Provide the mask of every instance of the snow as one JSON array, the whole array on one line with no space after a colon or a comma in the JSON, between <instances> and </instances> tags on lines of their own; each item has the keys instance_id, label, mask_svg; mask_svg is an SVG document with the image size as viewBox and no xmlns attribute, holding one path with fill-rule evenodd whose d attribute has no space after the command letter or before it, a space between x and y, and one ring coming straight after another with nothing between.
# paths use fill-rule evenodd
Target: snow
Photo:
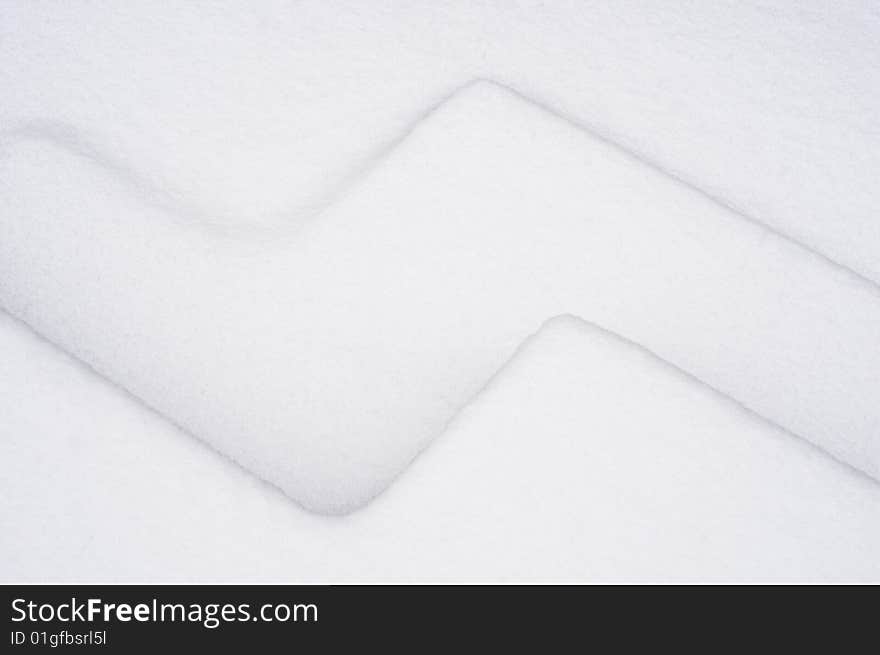
<instances>
[{"instance_id":1,"label":"snow","mask_svg":"<svg viewBox=\"0 0 880 655\"><path fill-rule=\"evenodd\" d=\"M228 0L179 3L148 0L47 3L8 0L0 18L0 122L4 129L69 134L128 166L204 218L227 223L284 222L310 215L349 173L382 149L429 107L470 80L487 78L505 83L625 146L696 186L869 277L880 282L880 229L876 220L880 139L876 107L880 104L880 12L871 0L816 1L763 0L759 2L631 0L477 1L403 2Z\"/></svg>"},{"instance_id":2,"label":"snow","mask_svg":"<svg viewBox=\"0 0 880 655\"><path fill-rule=\"evenodd\" d=\"M877 496L880 454L880 230L875 220L880 166L878 14L872 3L576 3L455 2L425 3L275 2L5 4L0 28L0 307L92 370L87 372L7 318L0 324L3 517L7 579L36 579L47 559L46 579L102 578L248 579L248 551L265 561L251 576L326 579L877 579ZM311 515L198 444L186 432L278 488L308 511L347 517ZM92 562L99 536L138 554ZM168 538L170 524L191 540L179 555ZM197 554L222 537L224 546L203 562Z\"/></svg>"},{"instance_id":3,"label":"snow","mask_svg":"<svg viewBox=\"0 0 880 655\"><path fill-rule=\"evenodd\" d=\"M2 168L0 296L8 310L163 414L317 512L343 512L359 507L384 488L426 446L544 320L560 313L573 313L635 341L756 411L872 475L880 472L880 299L875 288L839 270L825 260L745 220L639 161L492 83L472 84L435 111L319 217L300 230L227 234L187 223L145 203L117 173L52 143L26 139L10 149Z\"/></svg>"},{"instance_id":4,"label":"snow","mask_svg":"<svg viewBox=\"0 0 880 655\"><path fill-rule=\"evenodd\" d=\"M0 479L0 495L13 501L0 506L0 523L5 526L0 576L4 582L323 582L755 582L880 581L880 485L745 410L634 345L578 320L564 316L549 322L388 492L359 512L343 517L325 517L299 509L280 493L220 457L7 318L0 321L0 352L12 375L0 377L0 409L10 433L0 443L2 462L15 461Z\"/></svg>"}]
</instances>

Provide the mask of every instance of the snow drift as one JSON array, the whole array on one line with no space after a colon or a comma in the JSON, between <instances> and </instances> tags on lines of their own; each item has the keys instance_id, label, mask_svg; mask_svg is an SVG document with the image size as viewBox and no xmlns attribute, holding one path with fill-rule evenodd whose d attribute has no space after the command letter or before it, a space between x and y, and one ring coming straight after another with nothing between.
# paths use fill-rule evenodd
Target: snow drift
<instances>
[{"instance_id":1,"label":"snow drift","mask_svg":"<svg viewBox=\"0 0 880 655\"><path fill-rule=\"evenodd\" d=\"M318 512L344 512L360 506L388 485L548 317L566 313L583 317L638 343L775 423L872 475L880 473L880 299L877 286L718 203L604 140L492 82L469 84L418 123L306 224L219 228L157 202L148 182L52 132L17 133L4 142L0 195L0 300L5 308L175 422Z\"/></svg>"}]
</instances>

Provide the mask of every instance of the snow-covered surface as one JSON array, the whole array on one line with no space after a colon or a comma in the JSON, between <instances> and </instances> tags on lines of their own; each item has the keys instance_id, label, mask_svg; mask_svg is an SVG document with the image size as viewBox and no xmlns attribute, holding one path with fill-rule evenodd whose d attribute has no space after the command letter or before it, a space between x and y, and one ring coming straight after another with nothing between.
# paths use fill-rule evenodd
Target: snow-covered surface
<instances>
[{"instance_id":1,"label":"snow-covered surface","mask_svg":"<svg viewBox=\"0 0 880 655\"><path fill-rule=\"evenodd\" d=\"M344 517L317 516L295 506L285 496L201 445L8 319L0 321L0 353L13 375L0 378L0 405L11 435L0 442L4 467L0 491L8 501L0 510L4 533L3 579L21 581L264 581L268 582L487 581L880 581L880 485L776 428L633 345L571 317L550 321L391 489L361 511Z\"/></svg>"},{"instance_id":2,"label":"snow-covered surface","mask_svg":"<svg viewBox=\"0 0 880 655\"><path fill-rule=\"evenodd\" d=\"M485 579L876 579L880 434L880 234L876 217L880 150L877 10L869 3L521 3L329 3L47 4L11 2L0 20L0 306L132 395L120 395L9 320L0 325L0 340L11 362L2 375L3 519L7 578L215 578L364 579L481 577ZM344 519L312 516L182 436L173 422L314 511L337 514L361 507L388 487L438 435L445 434L386 496ZM95 538L112 535L138 555L87 564ZM175 558L169 536L176 521L192 541ZM218 538L224 544L212 560L194 561ZM582 318L554 319L523 351L520 344L560 313ZM261 554L259 570L247 569L245 551ZM514 361L482 395L480 390L513 356ZM68 542L82 543L81 556L59 551ZM142 515L125 515L135 496ZM193 506L171 510L184 494Z\"/></svg>"},{"instance_id":3,"label":"snow-covered surface","mask_svg":"<svg viewBox=\"0 0 880 655\"><path fill-rule=\"evenodd\" d=\"M315 209L426 110L469 80L490 77L608 136L695 185L869 276L880 277L877 171L880 167L878 5L871 0L748 1L720 0L540 0L309 1L259 0L36 2L7 0L0 11L0 120L6 129L45 136L96 151L141 176L180 210L223 223L286 221Z\"/></svg>"},{"instance_id":4,"label":"snow-covered surface","mask_svg":"<svg viewBox=\"0 0 880 655\"><path fill-rule=\"evenodd\" d=\"M182 225L144 202L108 170L52 144L28 140L10 148L2 164L0 294L7 309L179 424L315 510L335 513L358 507L385 488L546 318L572 312L633 340L774 421L871 474L880 472L880 300L877 289L719 206L668 177L491 83L470 85L439 108L329 209L298 231L215 234L197 224Z\"/></svg>"}]
</instances>

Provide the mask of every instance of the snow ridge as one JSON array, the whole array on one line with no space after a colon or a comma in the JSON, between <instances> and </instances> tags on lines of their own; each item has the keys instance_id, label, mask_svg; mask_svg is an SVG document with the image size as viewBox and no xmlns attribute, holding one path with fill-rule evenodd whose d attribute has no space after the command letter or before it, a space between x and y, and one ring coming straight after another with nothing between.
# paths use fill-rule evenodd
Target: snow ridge
<instances>
[{"instance_id":1,"label":"snow ridge","mask_svg":"<svg viewBox=\"0 0 880 655\"><path fill-rule=\"evenodd\" d=\"M786 435L632 344L572 317L558 317L545 325L396 483L366 508L348 517L326 517L299 510L275 487L263 483L136 404L113 385L0 314L0 356L10 375L0 377L0 409L10 433L0 440L0 460L13 463L0 478L0 524L16 520L17 529L1 542L0 579L10 582L102 580L158 582L217 581L315 582L438 581L600 582L691 581L865 582L880 579L880 485L843 467L802 440Z\"/></svg>"},{"instance_id":2,"label":"snow ridge","mask_svg":"<svg viewBox=\"0 0 880 655\"><path fill-rule=\"evenodd\" d=\"M335 514L361 506L385 488L479 391L546 317L571 312L630 339L764 417L875 477L880 473L880 347L880 298L877 284L686 185L499 83L478 79L427 110L407 131L354 170L312 210L321 220L252 226L216 224L65 127L37 125L6 134L0 230L0 301L5 309L189 431L281 488L308 509ZM460 145L450 154L437 145L450 140Z\"/></svg>"},{"instance_id":3,"label":"snow ridge","mask_svg":"<svg viewBox=\"0 0 880 655\"><path fill-rule=\"evenodd\" d=\"M767 222L739 209L724 198L699 187L667 168L627 148L606 134L575 117L530 96L507 84L491 78L476 78L466 82L423 110L397 135L353 166L317 198L304 207L294 206L272 217L238 219L233 216L226 216L219 220L216 214L169 190L127 162L106 151L73 125L63 121L27 121L0 131L0 152L26 140L44 141L97 165L139 196L144 203L162 209L171 219L186 223L197 223L204 229L241 239L278 238L301 229L303 222L317 219L363 180L438 111L459 96L484 86L530 104L630 157L635 163L649 167L710 200L732 214L790 242L872 287L880 296L880 280L867 276Z\"/></svg>"}]
</instances>

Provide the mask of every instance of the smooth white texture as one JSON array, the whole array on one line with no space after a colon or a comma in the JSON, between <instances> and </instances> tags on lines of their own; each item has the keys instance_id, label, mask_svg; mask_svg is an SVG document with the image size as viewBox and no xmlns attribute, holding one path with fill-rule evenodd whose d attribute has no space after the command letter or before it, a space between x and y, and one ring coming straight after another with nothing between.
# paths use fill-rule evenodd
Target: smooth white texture
<instances>
[{"instance_id":1,"label":"smooth white texture","mask_svg":"<svg viewBox=\"0 0 880 655\"><path fill-rule=\"evenodd\" d=\"M602 133L733 206L880 282L880 185L880 10L873 0L741 0L555 0L551 2L494 0L307 1L261 0L38 2L7 0L0 11L0 125L92 148L149 181L149 188L181 212L224 223L285 222L305 217L328 201L336 189L429 107L471 79L498 80Z\"/></svg>"},{"instance_id":2,"label":"smooth white texture","mask_svg":"<svg viewBox=\"0 0 880 655\"><path fill-rule=\"evenodd\" d=\"M0 580L5 582L710 581L880 582L880 484L828 455L880 476L880 186L880 16L873 2L355 2L40 3L9 0L0 11L0 305L103 375L97 375L0 312ZM280 488L308 509L347 516L316 516L188 436L170 420Z\"/></svg>"},{"instance_id":3,"label":"smooth white texture","mask_svg":"<svg viewBox=\"0 0 880 655\"><path fill-rule=\"evenodd\" d=\"M215 233L148 206L119 177L81 156L40 140L22 140L10 148L0 170L0 298L7 309L179 424L282 489L308 508L324 512L350 511L382 491L546 318L572 312L635 341L759 413L872 475L880 473L880 297L875 288L747 221L598 139L491 83L468 86L430 116L325 213L298 232Z\"/></svg>"},{"instance_id":4,"label":"smooth white texture","mask_svg":"<svg viewBox=\"0 0 880 655\"><path fill-rule=\"evenodd\" d=\"M701 582L879 582L880 574L880 486L793 437L783 433L634 346L571 318L556 319L543 329L390 491L356 514L326 518L300 510L277 491L213 453L8 318L0 316L0 411L6 431L0 442L0 577L3 582L432 582L625 582L678 581Z\"/></svg>"}]
</instances>

